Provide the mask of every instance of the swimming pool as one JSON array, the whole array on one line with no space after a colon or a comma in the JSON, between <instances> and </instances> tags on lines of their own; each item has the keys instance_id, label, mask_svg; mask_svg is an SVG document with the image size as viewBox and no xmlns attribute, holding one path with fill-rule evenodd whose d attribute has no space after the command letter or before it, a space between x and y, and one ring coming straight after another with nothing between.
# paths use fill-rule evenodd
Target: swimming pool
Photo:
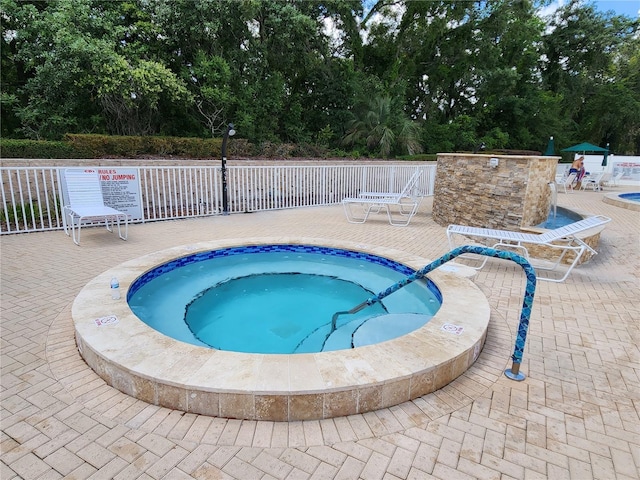
<instances>
[{"instance_id":1,"label":"swimming pool","mask_svg":"<svg viewBox=\"0 0 640 480\"><path fill-rule=\"evenodd\" d=\"M396 292L381 302L353 315L341 317L336 330L332 330L331 320L334 313L350 309L413 272L411 268L389 259L361 252L312 245L280 244L234 247L189 255L158 266L135 280L128 291L127 300L134 314L154 329L175 339L196 345L246 353L304 353L353 348L355 331L359 331L356 343L361 346L394 338L420 327L430 320L440 307L441 295L434 283L427 280L417 281ZM369 320L376 317L378 328L360 328Z\"/></svg>"}]
</instances>

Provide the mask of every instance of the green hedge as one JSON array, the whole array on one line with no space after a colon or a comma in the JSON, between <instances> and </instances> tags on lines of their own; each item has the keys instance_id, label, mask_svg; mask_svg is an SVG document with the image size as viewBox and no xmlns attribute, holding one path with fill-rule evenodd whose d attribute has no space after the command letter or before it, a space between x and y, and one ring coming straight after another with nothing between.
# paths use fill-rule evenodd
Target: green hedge
<instances>
[{"instance_id":1,"label":"green hedge","mask_svg":"<svg viewBox=\"0 0 640 480\"><path fill-rule=\"evenodd\" d=\"M119 136L84 134L67 134L63 139L74 147L75 152L81 152L84 158L98 158L113 157L130 158L142 155L161 156L170 156L194 158L203 158L220 157L222 139L213 139L170 137L142 136Z\"/></svg>"},{"instance_id":2,"label":"green hedge","mask_svg":"<svg viewBox=\"0 0 640 480\"><path fill-rule=\"evenodd\" d=\"M72 145L63 141L42 141L18 139L0 139L0 158L48 158L52 159L81 158L77 153Z\"/></svg>"},{"instance_id":3,"label":"green hedge","mask_svg":"<svg viewBox=\"0 0 640 480\"><path fill-rule=\"evenodd\" d=\"M50 158L57 159L74 158L81 159L159 157L169 157L195 159L219 159L221 155L222 138L213 139L151 136L116 136L92 134L65 134L63 141L44 141L5 139L0 139L0 158ZM336 156L336 152L315 144L299 144L264 142L257 144L251 144L246 139L230 138L227 145L227 157L232 158L250 158L254 157L267 158L324 158ZM344 158L360 158L359 152L340 152ZM423 158L414 155L414 160Z\"/></svg>"},{"instance_id":4,"label":"green hedge","mask_svg":"<svg viewBox=\"0 0 640 480\"><path fill-rule=\"evenodd\" d=\"M67 134L62 141L43 141L19 139L0 139L0 158L50 158L54 159L77 158L106 158L110 157L127 158L134 158L140 156L149 156L199 158L220 158L222 139L183 138L179 137L153 137L117 136L86 134ZM246 150L248 143L242 140L239 142L235 140L229 142L228 154L232 152L232 148Z\"/></svg>"},{"instance_id":5,"label":"green hedge","mask_svg":"<svg viewBox=\"0 0 640 480\"><path fill-rule=\"evenodd\" d=\"M400 156L396 158L400 160L413 161L437 161L437 154L417 154L415 155L410 155Z\"/></svg>"}]
</instances>

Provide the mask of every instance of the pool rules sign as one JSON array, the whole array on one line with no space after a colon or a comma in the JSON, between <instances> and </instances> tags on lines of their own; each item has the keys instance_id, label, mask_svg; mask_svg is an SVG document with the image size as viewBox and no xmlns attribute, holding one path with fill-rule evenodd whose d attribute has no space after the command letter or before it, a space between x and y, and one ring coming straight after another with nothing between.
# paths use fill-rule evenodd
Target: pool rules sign
<instances>
[{"instance_id":1,"label":"pool rules sign","mask_svg":"<svg viewBox=\"0 0 640 480\"><path fill-rule=\"evenodd\" d=\"M117 167L81 167L92 171L97 171L100 179L104 202L106 205L130 215L130 221L143 221L143 215L140 188L140 178L139 169L135 168ZM60 172L63 201L65 205L68 204L68 194L66 190L66 184L64 176L64 168ZM63 220L66 229L67 216L63 216Z\"/></svg>"},{"instance_id":2,"label":"pool rules sign","mask_svg":"<svg viewBox=\"0 0 640 480\"><path fill-rule=\"evenodd\" d=\"M143 220L140 192L139 170L135 168L116 168L97 168L99 175L105 204L115 209L129 214L132 221Z\"/></svg>"}]
</instances>

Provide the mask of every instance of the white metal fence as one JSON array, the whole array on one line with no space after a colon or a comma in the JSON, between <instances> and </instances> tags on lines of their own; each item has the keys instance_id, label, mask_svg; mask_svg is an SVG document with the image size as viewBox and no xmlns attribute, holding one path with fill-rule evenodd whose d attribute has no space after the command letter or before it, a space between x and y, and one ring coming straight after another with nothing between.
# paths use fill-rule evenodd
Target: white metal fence
<instances>
[{"instance_id":1,"label":"white metal fence","mask_svg":"<svg viewBox=\"0 0 640 480\"><path fill-rule=\"evenodd\" d=\"M385 164L379 165L260 166L227 166L228 213L254 212L266 210L337 204L345 197L355 196L361 191L399 192L417 168L423 171L418 187L420 194L427 196L434 194L435 165L409 165ZM223 209L221 168L209 166L150 166L146 167L114 167L137 170L138 174L142 222L221 214ZM0 180L2 184L2 203L0 211L0 234L8 234L63 229L62 192L60 171L68 167L1 167ZM99 169L112 167L91 167Z\"/></svg>"}]
</instances>

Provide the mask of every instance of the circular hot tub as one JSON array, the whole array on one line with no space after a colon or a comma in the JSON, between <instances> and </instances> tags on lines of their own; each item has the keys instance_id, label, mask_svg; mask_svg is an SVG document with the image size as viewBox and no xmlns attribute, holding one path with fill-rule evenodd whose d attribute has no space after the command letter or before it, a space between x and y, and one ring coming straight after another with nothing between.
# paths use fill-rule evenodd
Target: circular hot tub
<instances>
[{"instance_id":1,"label":"circular hot tub","mask_svg":"<svg viewBox=\"0 0 640 480\"><path fill-rule=\"evenodd\" d=\"M342 350L289 354L243 353L221 350L176 340L148 326L134 314L125 299L111 300L108 281L117 276L125 293L137 279L158 266L197 254L246 245L316 245L386 258L416 271L430 261L400 251L345 242L328 241L323 239L253 239L232 239L176 247L147 255L117 266L96 277L83 288L74 302L72 311L78 347L85 361L109 384L127 394L150 403L187 412L240 419L287 421L328 418L366 412L398 404L434 391L451 382L469 368L478 357L485 340L490 313L487 300L477 287L465 277L471 271L462 265L446 265L428 275L442 297L441 306L430 320L409 333L378 343ZM379 332L378 324L385 319L380 317L363 331L375 338Z\"/></svg>"},{"instance_id":2,"label":"circular hot tub","mask_svg":"<svg viewBox=\"0 0 640 480\"><path fill-rule=\"evenodd\" d=\"M352 348L391 339L408 333L429 321L441 306L441 293L429 279L419 279L357 313L346 313L352 308L414 272L411 268L387 258L362 252L314 245L290 244L259 244L204 251L178 258L162 264L138 277L128 289L127 302L136 316L158 331L183 342L225 350L249 353L310 353Z\"/></svg>"}]
</instances>

